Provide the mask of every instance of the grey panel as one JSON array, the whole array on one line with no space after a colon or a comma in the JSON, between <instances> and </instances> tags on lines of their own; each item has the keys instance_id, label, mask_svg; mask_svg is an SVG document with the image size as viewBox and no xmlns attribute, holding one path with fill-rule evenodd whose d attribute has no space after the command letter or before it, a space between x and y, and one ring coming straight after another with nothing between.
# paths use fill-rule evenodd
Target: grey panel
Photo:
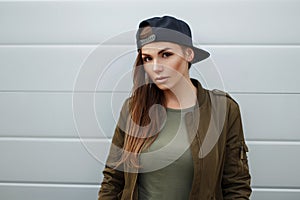
<instances>
[{"instance_id":1,"label":"grey panel","mask_svg":"<svg viewBox=\"0 0 300 200\"><path fill-rule=\"evenodd\" d=\"M5 136L12 137L16 136L29 137L35 136L36 137L76 137L78 136L72 114L72 94L58 93L0 93L0 111L1 124L0 128L1 136Z\"/></svg>"},{"instance_id":2,"label":"grey panel","mask_svg":"<svg viewBox=\"0 0 300 200\"><path fill-rule=\"evenodd\" d=\"M300 46L223 46L225 47L220 46L207 48L211 50L212 57L208 62L210 61L214 63L213 67L217 68L222 79L223 79L224 87L227 91L234 92L241 92L245 93L249 92L254 93L299 93L300 80L297 75L299 70L300 61L299 57L300 53ZM213 73L214 77L210 77L212 73L207 73L204 77L209 77L208 81L214 83L213 81L217 73ZM199 66L199 71L205 73L208 69L204 68L204 69Z\"/></svg>"},{"instance_id":3,"label":"grey panel","mask_svg":"<svg viewBox=\"0 0 300 200\"><path fill-rule=\"evenodd\" d=\"M61 200L71 199L74 200L83 200L81 199L89 200L93 200L97 199L97 194L99 189L99 185L63 185L39 184L30 184L0 184L0 198L2 199L17 200L21 199L28 200L41 200L39 199L48 200L54 200L52 199ZM275 189L261 188L254 188L251 196L251 200L280 200L284 199L289 200L298 200L300 196L300 191L296 189L283 189L279 188Z\"/></svg>"},{"instance_id":4,"label":"grey panel","mask_svg":"<svg viewBox=\"0 0 300 200\"><path fill-rule=\"evenodd\" d=\"M84 60L89 54L89 53L95 46L82 46L78 47L72 46L0 46L0 90L16 90L18 91L23 90L32 91L41 90L72 91L74 82L80 69L80 67Z\"/></svg>"},{"instance_id":5,"label":"grey panel","mask_svg":"<svg viewBox=\"0 0 300 200\"><path fill-rule=\"evenodd\" d=\"M251 199L256 200L284 200L282 199L289 200L299 200L300 196L300 190L298 189L291 189L273 188L253 188L253 192L251 196Z\"/></svg>"},{"instance_id":6,"label":"grey panel","mask_svg":"<svg viewBox=\"0 0 300 200\"><path fill-rule=\"evenodd\" d=\"M81 140L45 139L0 139L0 155L2 159L0 174L0 182L26 182L79 183L98 184L102 179L102 175L103 163L105 162L109 145L109 141L103 140ZM278 142L252 142L248 141L249 151L249 161L253 187L265 188L294 188L299 186L300 180L298 170L300 166L299 160L290 158L297 158L300 151L300 144L290 142L286 143Z\"/></svg>"},{"instance_id":7,"label":"grey panel","mask_svg":"<svg viewBox=\"0 0 300 200\"><path fill-rule=\"evenodd\" d=\"M78 93L76 96L71 93L0 93L0 135L8 137L84 137L111 138L123 103L130 93L117 92L115 93ZM300 120L299 116L300 102L300 95L296 94L230 94L239 103L241 111L245 134L247 140L300 140L297 124Z\"/></svg>"},{"instance_id":8,"label":"grey panel","mask_svg":"<svg viewBox=\"0 0 300 200\"><path fill-rule=\"evenodd\" d=\"M68 139L57 138L39 139L34 138L30 139L0 138L0 155L1 159L0 182L22 182L53 183L81 183L98 184L102 177L103 164L106 159L110 141L103 140L99 141L92 140Z\"/></svg>"},{"instance_id":9,"label":"grey panel","mask_svg":"<svg viewBox=\"0 0 300 200\"><path fill-rule=\"evenodd\" d=\"M111 137L119 115L123 101L130 95L126 93L101 93L97 94L91 93L78 93L83 95L81 96L76 96L71 93L0 93L0 136L11 137L55 137L59 138L64 137L70 137L74 138L79 137L93 137L102 138ZM77 104L78 98L85 97L87 94L89 98L87 101L83 100L83 105Z\"/></svg>"},{"instance_id":10,"label":"grey panel","mask_svg":"<svg viewBox=\"0 0 300 200\"><path fill-rule=\"evenodd\" d=\"M53 184L0 184L0 198L4 200L16 200L20 199L27 200L54 200L52 199L61 200L83 200L81 199L88 200L93 200L97 199L97 193L100 186L94 185L67 185L61 184L63 185Z\"/></svg>"},{"instance_id":11,"label":"grey panel","mask_svg":"<svg viewBox=\"0 0 300 200\"><path fill-rule=\"evenodd\" d=\"M266 187L287 188L299 188L300 182L300 177L299 173L300 163L299 159L298 159L300 151L300 142L262 142L248 141L249 151L249 159L250 169L252 177L252 186L262 188Z\"/></svg>"},{"instance_id":12,"label":"grey panel","mask_svg":"<svg viewBox=\"0 0 300 200\"><path fill-rule=\"evenodd\" d=\"M170 9L170 2L166 1L152 4L148 2L139 4L134 1L120 1L117 6L114 1L66 1L60 2L56 1L32 2L1 2L0 10L1 16L1 22L0 43L4 44L19 43L91 43L95 44L106 40L121 33L132 30L137 28L138 22L153 15L163 15L167 9L169 14L173 15L186 20L191 26L194 32L195 40L201 43L216 44L222 44L226 43L237 44L291 44L300 43L299 37L300 31L298 20L300 14L298 13L299 2L291 0L271 1L219 1L192 1L188 3L181 1L172 1L172 9ZM132 34L112 40L114 44L127 43L134 44L134 38ZM146 3L147 9L144 8Z\"/></svg>"},{"instance_id":13,"label":"grey panel","mask_svg":"<svg viewBox=\"0 0 300 200\"><path fill-rule=\"evenodd\" d=\"M231 94L239 104L242 115L242 117L246 138L250 140L274 140L281 141L279 140L287 141L285 140L291 141L295 140L299 141L300 139L298 124L300 120L300 94L260 94Z\"/></svg>"},{"instance_id":14,"label":"grey panel","mask_svg":"<svg viewBox=\"0 0 300 200\"><path fill-rule=\"evenodd\" d=\"M136 56L135 46L78 46L23 46L10 47L0 46L0 90L5 91L90 91L130 91L132 84L132 68L134 60ZM300 46L280 46L207 46L206 49L210 51L212 55L210 59L194 65L191 69L191 76L199 79L205 87L223 89L231 92L272 93L300 93L300 87L298 73L298 67L300 64Z\"/></svg>"}]
</instances>

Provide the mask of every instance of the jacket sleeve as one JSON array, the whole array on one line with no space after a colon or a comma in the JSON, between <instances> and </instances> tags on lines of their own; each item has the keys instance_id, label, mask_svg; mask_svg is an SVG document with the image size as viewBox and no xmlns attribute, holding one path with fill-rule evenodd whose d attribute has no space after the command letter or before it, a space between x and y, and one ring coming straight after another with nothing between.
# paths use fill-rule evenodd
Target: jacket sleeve
<instances>
[{"instance_id":1,"label":"jacket sleeve","mask_svg":"<svg viewBox=\"0 0 300 200\"><path fill-rule=\"evenodd\" d=\"M124 130L126 119L128 116L128 99L123 105L118 122L117 126L116 126L110 149L104 170L103 171L103 178L98 195L98 200L108 200L121 199L122 193L124 186L124 171L119 167L115 167L116 163L119 161L121 154L124 142L124 137L125 133Z\"/></svg>"},{"instance_id":2,"label":"jacket sleeve","mask_svg":"<svg viewBox=\"0 0 300 200\"><path fill-rule=\"evenodd\" d=\"M246 145L243 132L241 116L238 104L231 99L229 106L229 111L227 133L226 146L224 167L222 181L223 199L231 200L238 199L249 199L252 191L250 185L251 177L249 171L247 155L248 149L247 145Z\"/></svg>"}]
</instances>

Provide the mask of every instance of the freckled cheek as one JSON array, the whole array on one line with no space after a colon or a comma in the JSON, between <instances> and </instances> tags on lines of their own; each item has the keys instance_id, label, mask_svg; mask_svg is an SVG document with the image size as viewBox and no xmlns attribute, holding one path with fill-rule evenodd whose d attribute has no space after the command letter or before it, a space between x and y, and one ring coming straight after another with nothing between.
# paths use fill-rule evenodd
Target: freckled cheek
<instances>
[{"instance_id":1,"label":"freckled cheek","mask_svg":"<svg viewBox=\"0 0 300 200\"><path fill-rule=\"evenodd\" d=\"M175 70L179 71L180 70L182 66L181 63L177 63L175 66Z\"/></svg>"},{"instance_id":2,"label":"freckled cheek","mask_svg":"<svg viewBox=\"0 0 300 200\"><path fill-rule=\"evenodd\" d=\"M170 68L171 68L175 70L181 69L180 68L180 67L182 64L181 60L178 58L172 58L174 59L170 59L168 62L164 63L164 64Z\"/></svg>"},{"instance_id":3,"label":"freckled cheek","mask_svg":"<svg viewBox=\"0 0 300 200\"><path fill-rule=\"evenodd\" d=\"M178 63L174 62L176 63L172 63L168 68L169 68L169 72L170 71L173 73L180 73L182 66L181 64L177 62Z\"/></svg>"}]
</instances>

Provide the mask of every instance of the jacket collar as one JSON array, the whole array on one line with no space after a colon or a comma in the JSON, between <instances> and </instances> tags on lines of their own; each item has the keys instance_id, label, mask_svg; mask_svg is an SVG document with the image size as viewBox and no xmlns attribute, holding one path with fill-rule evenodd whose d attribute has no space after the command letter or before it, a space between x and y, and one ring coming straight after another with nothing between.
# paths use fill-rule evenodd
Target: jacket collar
<instances>
[{"instance_id":1,"label":"jacket collar","mask_svg":"<svg viewBox=\"0 0 300 200\"><path fill-rule=\"evenodd\" d=\"M197 102L200 108L204 103L206 98L206 90L204 89L199 81L195 79L191 78L191 80L193 84L197 89Z\"/></svg>"}]
</instances>

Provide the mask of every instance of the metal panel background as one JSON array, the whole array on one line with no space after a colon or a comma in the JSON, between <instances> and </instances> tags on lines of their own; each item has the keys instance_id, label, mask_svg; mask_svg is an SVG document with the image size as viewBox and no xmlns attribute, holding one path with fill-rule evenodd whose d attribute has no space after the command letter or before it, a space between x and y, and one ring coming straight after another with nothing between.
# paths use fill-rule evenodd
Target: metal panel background
<instances>
[{"instance_id":1,"label":"metal panel background","mask_svg":"<svg viewBox=\"0 0 300 200\"><path fill-rule=\"evenodd\" d=\"M135 54L135 47L133 34L138 22L153 15L170 14L186 20L191 25L195 43L211 52L211 58L194 66L191 71L191 75L198 78L205 87L223 89L229 92L239 103L241 108L246 138L250 148L249 157L250 168L253 179L253 191L252 199L300 199L300 177L298 171L300 164L297 158L300 152L298 123L299 119L300 81L299 77L300 51L299 1L294 0L228 1L217 0L185 1L179 0L149 3L149 1L28 1L0 1L0 158L0 199L96 199L102 172L103 164L96 159L105 160L109 142L104 136L111 137L119 110L131 87L130 72ZM90 83L83 83L77 93L95 95L95 117L100 123L102 130L98 131L88 127L93 120L83 121L88 133L82 135L77 133L72 107L72 92L83 63L97 68L91 70L91 75L99 77L99 72L105 72L96 88L92 88ZM104 56L94 60L87 59L96 52L99 42L105 52ZM103 65L113 58L109 66ZM92 139L82 141L82 136Z\"/></svg>"}]
</instances>

